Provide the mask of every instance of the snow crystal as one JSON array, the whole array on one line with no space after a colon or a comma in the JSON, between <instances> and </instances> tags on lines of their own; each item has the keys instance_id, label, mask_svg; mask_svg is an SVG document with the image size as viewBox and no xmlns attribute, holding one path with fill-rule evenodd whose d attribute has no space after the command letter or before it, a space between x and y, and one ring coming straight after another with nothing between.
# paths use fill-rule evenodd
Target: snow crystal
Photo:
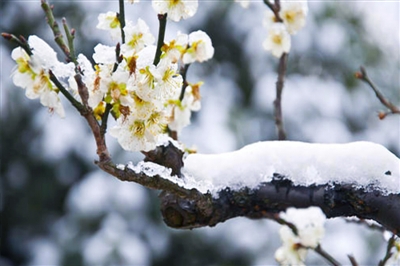
<instances>
[{"instance_id":1,"label":"snow crystal","mask_svg":"<svg viewBox=\"0 0 400 266\"><path fill-rule=\"evenodd\" d=\"M214 195L223 188L228 187L233 190L239 189L244 186L255 188L263 182L270 182L275 172L291 180L294 185L309 186L313 184L320 185L337 183L352 184L357 188L362 188L366 189L371 186L379 189L385 194L400 192L400 160L393 154L381 145L370 142L355 142L344 144L315 144L292 141L267 141L252 144L233 152L218 154L194 154L188 155L184 162L184 167L182 171L185 176L185 187L194 187L203 193L209 191Z\"/></svg>"}]
</instances>

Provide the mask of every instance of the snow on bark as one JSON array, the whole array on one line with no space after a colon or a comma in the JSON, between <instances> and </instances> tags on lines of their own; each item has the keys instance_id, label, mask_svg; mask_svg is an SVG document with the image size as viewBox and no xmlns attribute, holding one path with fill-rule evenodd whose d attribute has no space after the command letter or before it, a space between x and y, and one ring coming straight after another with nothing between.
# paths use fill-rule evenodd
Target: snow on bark
<instances>
[{"instance_id":1,"label":"snow on bark","mask_svg":"<svg viewBox=\"0 0 400 266\"><path fill-rule=\"evenodd\" d=\"M270 182L277 173L292 181L294 185L305 186L331 184L352 184L356 188L380 190L384 194L400 194L400 160L383 146L375 143L363 141L344 144L321 144L292 141L268 141L259 142L246 146L239 150L227 153L217 154L191 154L186 157L182 171L186 188L197 188L201 193L211 192L214 196L219 191L227 187L234 191L244 187L255 188L263 182Z\"/></svg>"}]
</instances>

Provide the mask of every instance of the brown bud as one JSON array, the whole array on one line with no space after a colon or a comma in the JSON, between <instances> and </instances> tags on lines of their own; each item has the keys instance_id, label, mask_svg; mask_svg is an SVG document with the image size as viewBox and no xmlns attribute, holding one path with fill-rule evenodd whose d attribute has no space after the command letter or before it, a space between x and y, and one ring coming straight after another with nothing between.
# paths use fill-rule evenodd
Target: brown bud
<instances>
[{"instance_id":1,"label":"brown bud","mask_svg":"<svg viewBox=\"0 0 400 266\"><path fill-rule=\"evenodd\" d=\"M8 33L1 33L1 36L7 40L11 40L12 39L12 35Z\"/></svg>"},{"instance_id":2,"label":"brown bud","mask_svg":"<svg viewBox=\"0 0 400 266\"><path fill-rule=\"evenodd\" d=\"M387 113L381 111L381 112L378 113L378 116L380 120L382 120L386 117Z\"/></svg>"},{"instance_id":3,"label":"brown bud","mask_svg":"<svg viewBox=\"0 0 400 266\"><path fill-rule=\"evenodd\" d=\"M355 78L360 79L362 79L363 78L363 74L360 72L355 72L354 74Z\"/></svg>"}]
</instances>

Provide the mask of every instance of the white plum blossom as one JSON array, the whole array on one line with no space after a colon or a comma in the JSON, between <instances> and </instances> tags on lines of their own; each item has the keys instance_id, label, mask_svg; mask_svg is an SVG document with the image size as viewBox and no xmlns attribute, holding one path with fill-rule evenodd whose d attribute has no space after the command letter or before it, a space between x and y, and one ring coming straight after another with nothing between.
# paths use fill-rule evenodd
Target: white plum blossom
<instances>
[{"instance_id":1,"label":"white plum blossom","mask_svg":"<svg viewBox=\"0 0 400 266\"><path fill-rule=\"evenodd\" d=\"M171 40L169 43L165 43L162 47L163 55L160 57L169 59L172 63L177 63L181 58L187 47L188 43L188 35L180 32L178 32L176 39Z\"/></svg>"},{"instance_id":2,"label":"white plum blossom","mask_svg":"<svg viewBox=\"0 0 400 266\"><path fill-rule=\"evenodd\" d=\"M289 34L295 34L302 28L303 28L306 22L306 17L308 12L308 8L307 1L297 2L281 1L281 8L279 12L279 14L283 21L286 27Z\"/></svg>"},{"instance_id":3,"label":"white plum blossom","mask_svg":"<svg viewBox=\"0 0 400 266\"><path fill-rule=\"evenodd\" d=\"M188 64L192 63L196 61L201 62L206 61L213 57L214 53L214 49L210 37L204 32L200 30L199 31L193 32L189 34L188 39L189 48L184 52L182 60L184 64Z\"/></svg>"},{"instance_id":4,"label":"white plum blossom","mask_svg":"<svg viewBox=\"0 0 400 266\"><path fill-rule=\"evenodd\" d=\"M98 23L96 27L99 29L106 30L110 32L112 39L117 39L121 37L121 25L116 12L108 11L110 12L104 13L100 13L98 17Z\"/></svg>"},{"instance_id":5,"label":"white plum blossom","mask_svg":"<svg viewBox=\"0 0 400 266\"><path fill-rule=\"evenodd\" d=\"M172 98L178 98L180 93L181 88L183 83L183 77L178 73L177 64L172 64L167 60L162 59L158 65L157 69L160 74L160 78L157 82L157 86L160 91L160 95L165 101Z\"/></svg>"},{"instance_id":6,"label":"white plum blossom","mask_svg":"<svg viewBox=\"0 0 400 266\"><path fill-rule=\"evenodd\" d=\"M32 50L32 56L28 55L26 51L19 47L15 48L12 52L11 56L17 62L17 67L12 75L13 81L15 85L25 89L25 95L30 99L35 99L40 98L41 105L48 107L50 111L55 112L61 117L66 116L58 94L58 89L50 79L50 71L51 71L60 78L64 78L74 74L74 66L72 63L64 64L58 61L56 54L52 48L45 42L37 36L30 36L28 39L28 43Z\"/></svg>"},{"instance_id":7,"label":"white plum blossom","mask_svg":"<svg viewBox=\"0 0 400 266\"><path fill-rule=\"evenodd\" d=\"M291 41L290 36L284 24L282 23L273 23L270 27L268 33L267 39L263 42L263 46L265 50L270 51L273 55L277 57L281 57L283 53L289 53L291 46Z\"/></svg>"},{"instance_id":8,"label":"white plum blossom","mask_svg":"<svg viewBox=\"0 0 400 266\"><path fill-rule=\"evenodd\" d=\"M190 124L191 112L194 111L199 111L201 107L199 88L202 83L192 85L188 86L185 91L184 97L181 102L180 100L170 101L173 103L172 112L172 121L168 125L170 129L176 131L180 133L183 128Z\"/></svg>"},{"instance_id":9,"label":"white plum blossom","mask_svg":"<svg viewBox=\"0 0 400 266\"><path fill-rule=\"evenodd\" d=\"M282 265L304 265L304 261L307 254L307 248L311 248L313 249L317 247L324 234L324 224L326 217L318 207L310 207L306 209L302 209L288 208L286 213L281 213L280 217L284 220L293 224L297 229L297 235L286 225L282 226L279 232L283 245L275 252L275 259Z\"/></svg>"},{"instance_id":10,"label":"white plum blossom","mask_svg":"<svg viewBox=\"0 0 400 266\"><path fill-rule=\"evenodd\" d=\"M175 21L179 21L183 18L184 19L191 17L196 13L198 5L198 1L196 0L153 0L152 5L155 11L159 14L166 14L167 12L167 18L172 20Z\"/></svg>"},{"instance_id":11,"label":"white plum blossom","mask_svg":"<svg viewBox=\"0 0 400 266\"><path fill-rule=\"evenodd\" d=\"M298 239L293 233L289 227L285 226L280 229L279 233L282 240L284 244L276 250L275 254L275 258L277 262L278 262L282 265L294 265L303 266L307 255L307 249L303 248L299 246Z\"/></svg>"},{"instance_id":12,"label":"white plum blossom","mask_svg":"<svg viewBox=\"0 0 400 266\"><path fill-rule=\"evenodd\" d=\"M163 131L160 124L154 124L152 119L150 118L147 120L138 119L132 112L129 116L121 116L117 120L117 125L110 129L110 135L116 138L123 149L130 151L148 151L152 150L156 148L158 138Z\"/></svg>"},{"instance_id":13,"label":"white plum blossom","mask_svg":"<svg viewBox=\"0 0 400 266\"><path fill-rule=\"evenodd\" d=\"M148 26L142 19L138 19L137 25L133 25L129 20L123 30L125 34L125 43L121 47L121 51L124 55L137 53L145 47L154 44L155 40L154 36L152 35Z\"/></svg>"}]
</instances>

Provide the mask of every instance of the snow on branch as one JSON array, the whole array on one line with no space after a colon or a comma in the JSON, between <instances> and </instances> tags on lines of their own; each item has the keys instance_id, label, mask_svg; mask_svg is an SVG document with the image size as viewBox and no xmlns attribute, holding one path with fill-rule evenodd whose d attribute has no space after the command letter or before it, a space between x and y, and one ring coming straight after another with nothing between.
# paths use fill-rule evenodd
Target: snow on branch
<instances>
[{"instance_id":1,"label":"snow on branch","mask_svg":"<svg viewBox=\"0 0 400 266\"><path fill-rule=\"evenodd\" d=\"M380 223L387 229L400 234L400 159L381 145L369 142L356 142L345 144L314 144L291 141L269 141L255 143L233 152L213 155L195 154L188 155L183 161L184 167L179 171L175 168L183 165L179 159L182 154L177 146L171 144L163 146L147 160L156 158L155 162L141 162L136 166L132 164L116 166L110 162L99 162L99 167L122 180L136 182L150 188L164 191L160 195L162 203L161 210L165 221L169 226L177 228L192 228L206 226L213 226L228 219L239 216L254 218L270 218L289 207L303 208L311 206L319 206L327 217L354 216L365 219L372 219Z\"/></svg>"}]
</instances>

